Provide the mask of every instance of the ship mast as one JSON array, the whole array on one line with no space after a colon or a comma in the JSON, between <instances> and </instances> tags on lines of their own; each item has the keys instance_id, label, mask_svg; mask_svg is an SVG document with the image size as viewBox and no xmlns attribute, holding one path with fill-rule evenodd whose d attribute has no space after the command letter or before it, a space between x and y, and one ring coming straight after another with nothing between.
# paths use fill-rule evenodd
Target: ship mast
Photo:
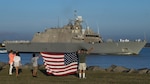
<instances>
[{"instance_id":1,"label":"ship mast","mask_svg":"<svg viewBox=\"0 0 150 84\"><path fill-rule=\"evenodd\" d=\"M78 17L77 16L77 10L74 10L74 18Z\"/></svg>"},{"instance_id":2,"label":"ship mast","mask_svg":"<svg viewBox=\"0 0 150 84\"><path fill-rule=\"evenodd\" d=\"M82 17L83 16L77 16L77 11L75 9L74 14L75 19L74 22L74 29L77 30L81 31L82 30L82 26L81 23L83 22Z\"/></svg>"}]
</instances>

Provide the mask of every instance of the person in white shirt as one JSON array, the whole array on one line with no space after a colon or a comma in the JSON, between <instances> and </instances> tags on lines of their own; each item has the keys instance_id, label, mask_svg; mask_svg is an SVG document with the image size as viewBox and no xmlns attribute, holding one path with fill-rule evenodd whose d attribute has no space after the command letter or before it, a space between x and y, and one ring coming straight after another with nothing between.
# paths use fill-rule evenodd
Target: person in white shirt
<instances>
[{"instance_id":1,"label":"person in white shirt","mask_svg":"<svg viewBox=\"0 0 150 84\"><path fill-rule=\"evenodd\" d=\"M19 68L21 64L21 58L19 54L17 52L16 55L14 57L14 64L16 71L16 76L18 77L19 72Z\"/></svg>"}]
</instances>

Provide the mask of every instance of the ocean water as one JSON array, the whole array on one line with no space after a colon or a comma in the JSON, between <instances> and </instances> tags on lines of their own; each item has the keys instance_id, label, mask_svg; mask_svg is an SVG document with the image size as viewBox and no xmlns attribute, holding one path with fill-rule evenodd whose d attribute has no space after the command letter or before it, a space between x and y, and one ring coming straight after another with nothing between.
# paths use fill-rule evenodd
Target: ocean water
<instances>
[{"instance_id":1,"label":"ocean water","mask_svg":"<svg viewBox=\"0 0 150 84\"><path fill-rule=\"evenodd\" d=\"M137 69L144 68L149 68L150 70L150 48L143 48L139 55L128 55L130 56L126 55L128 56L110 55L106 55L108 56L102 55L98 55L88 56L87 59L87 65L90 66L94 66L92 65L96 66L99 66L103 68L107 68L111 66L112 65L123 66L129 68L133 68Z\"/></svg>"},{"instance_id":2,"label":"ocean water","mask_svg":"<svg viewBox=\"0 0 150 84\"><path fill-rule=\"evenodd\" d=\"M87 56L86 60L87 66L99 66L103 68L107 68L111 66L112 65L123 66L129 68L133 68L137 69L144 68L149 68L150 70L150 48L143 48L139 55L131 55L127 56L117 55L91 55ZM21 60L22 60L21 62L22 64L31 63L32 54L30 53L27 54L26 52L26 54L24 53L19 54L21 55ZM8 63L8 54L0 54L0 62L4 62ZM43 64L43 60L42 57L38 60L39 64Z\"/></svg>"}]
</instances>

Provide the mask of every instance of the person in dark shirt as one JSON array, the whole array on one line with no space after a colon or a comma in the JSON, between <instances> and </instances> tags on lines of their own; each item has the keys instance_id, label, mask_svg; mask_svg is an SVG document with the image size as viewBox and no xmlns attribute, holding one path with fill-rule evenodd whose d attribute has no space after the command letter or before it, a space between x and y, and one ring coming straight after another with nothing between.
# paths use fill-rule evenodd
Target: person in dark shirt
<instances>
[{"instance_id":1,"label":"person in dark shirt","mask_svg":"<svg viewBox=\"0 0 150 84\"><path fill-rule=\"evenodd\" d=\"M78 66L79 70L79 78L85 78L83 79L87 78L85 77L86 63L86 56L94 49L92 48L88 50L86 49L82 49L78 50L77 54L78 52L79 62L79 68Z\"/></svg>"}]
</instances>

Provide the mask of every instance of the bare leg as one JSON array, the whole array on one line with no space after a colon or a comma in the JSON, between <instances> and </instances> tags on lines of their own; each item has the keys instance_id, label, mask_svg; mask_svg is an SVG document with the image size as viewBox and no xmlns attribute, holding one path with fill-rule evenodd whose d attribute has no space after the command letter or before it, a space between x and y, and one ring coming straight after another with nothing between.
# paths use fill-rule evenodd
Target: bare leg
<instances>
[{"instance_id":1,"label":"bare leg","mask_svg":"<svg viewBox=\"0 0 150 84\"><path fill-rule=\"evenodd\" d=\"M33 76L35 76L36 78L37 74L37 67L34 67L33 72Z\"/></svg>"},{"instance_id":2,"label":"bare leg","mask_svg":"<svg viewBox=\"0 0 150 84\"><path fill-rule=\"evenodd\" d=\"M16 68L16 77L18 77L18 67L14 67Z\"/></svg>"}]
</instances>

